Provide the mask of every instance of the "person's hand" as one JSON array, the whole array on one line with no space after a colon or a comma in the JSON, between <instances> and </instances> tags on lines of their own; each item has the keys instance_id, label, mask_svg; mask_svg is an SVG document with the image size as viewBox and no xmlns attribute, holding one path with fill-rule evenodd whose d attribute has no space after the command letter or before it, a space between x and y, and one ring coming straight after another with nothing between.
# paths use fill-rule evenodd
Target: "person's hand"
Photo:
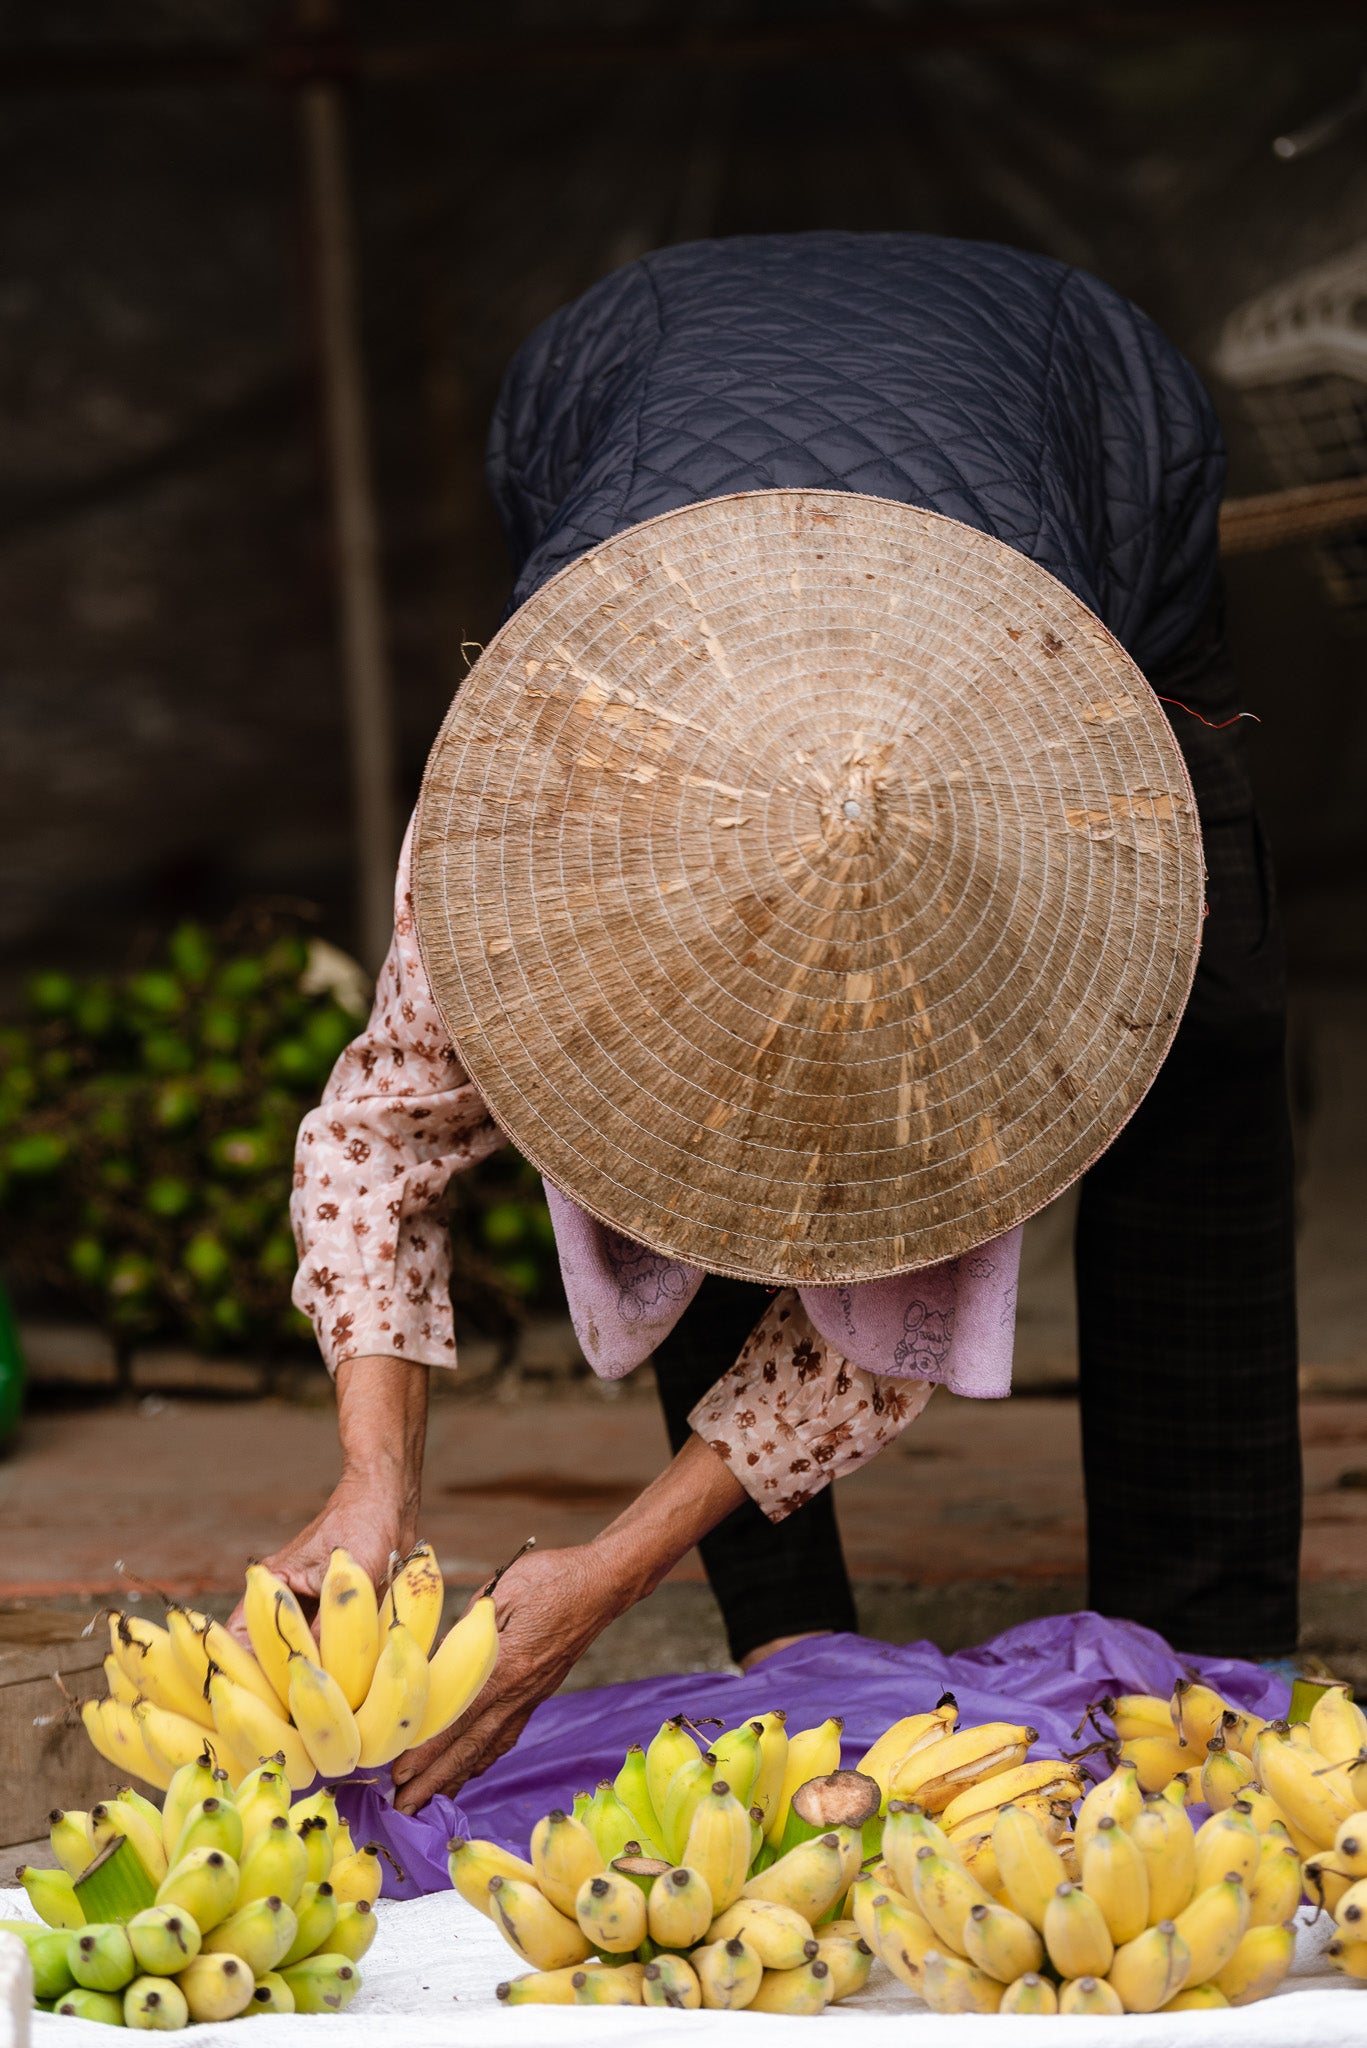
<instances>
[{"instance_id":1,"label":"person's hand","mask_svg":"<svg viewBox=\"0 0 1367 2048\"><path fill-rule=\"evenodd\" d=\"M333 1548L344 1547L378 1587L385 1581L394 1551L404 1555L413 1545L412 1532L404 1526L400 1506L393 1496L361 1481L343 1478L320 1513L293 1539L263 1561L299 1598L307 1615L313 1613ZM243 1617L243 1605L240 1601L227 1625L244 1645L250 1647Z\"/></svg>"},{"instance_id":2,"label":"person's hand","mask_svg":"<svg viewBox=\"0 0 1367 2048\"><path fill-rule=\"evenodd\" d=\"M598 1545L584 1545L525 1556L505 1572L494 1593L499 1634L499 1658L485 1689L455 1724L422 1746L404 1753L392 1766L398 1811L413 1813L438 1792L451 1795L513 1746L535 1707L556 1690L577 1659L623 1607Z\"/></svg>"}]
</instances>

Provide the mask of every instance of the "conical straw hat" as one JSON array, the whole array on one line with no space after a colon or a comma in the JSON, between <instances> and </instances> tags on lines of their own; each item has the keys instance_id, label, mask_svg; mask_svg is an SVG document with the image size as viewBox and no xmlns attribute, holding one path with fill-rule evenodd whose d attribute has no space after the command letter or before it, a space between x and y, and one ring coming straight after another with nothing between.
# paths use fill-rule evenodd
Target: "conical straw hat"
<instances>
[{"instance_id":1,"label":"conical straw hat","mask_svg":"<svg viewBox=\"0 0 1367 2048\"><path fill-rule=\"evenodd\" d=\"M1144 1095L1168 1049L1191 984L1202 921L1203 865L1192 788L1159 704L1133 662L1081 602L1018 551L952 520L878 497L784 489L715 498L654 519L598 545L538 590L496 635L460 690L428 762L416 834L415 895L421 953L460 1057L507 1133L552 1182L611 1227L682 1262L768 1282L852 1283L936 1263L986 1241L1050 1201L1104 1149Z\"/></svg>"}]
</instances>

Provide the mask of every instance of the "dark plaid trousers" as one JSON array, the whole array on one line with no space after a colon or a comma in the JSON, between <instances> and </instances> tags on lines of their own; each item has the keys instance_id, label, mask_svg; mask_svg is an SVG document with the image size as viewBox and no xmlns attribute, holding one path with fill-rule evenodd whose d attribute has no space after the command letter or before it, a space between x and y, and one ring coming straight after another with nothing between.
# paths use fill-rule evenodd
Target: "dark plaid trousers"
<instances>
[{"instance_id":1,"label":"dark plaid trousers","mask_svg":"<svg viewBox=\"0 0 1367 2048\"><path fill-rule=\"evenodd\" d=\"M1082 1182L1076 1241L1080 1390L1089 1544L1089 1605L1152 1626L1181 1651L1258 1659L1287 1655L1296 1645L1301 1496L1293 1232L1293 1164L1285 1069L1285 974L1270 865L1243 763L1243 726L1216 733L1172 705L1167 708L1198 796L1208 873L1208 913L1193 993L1167 1061L1137 1114ZM701 1550L735 1658L775 1636L857 1625L830 1487L775 1527L748 1501L705 1539ZM729 1366L769 1298L763 1287L709 1276L654 1362L672 1446L686 1440L688 1410ZM1156 689L1216 722L1239 708L1217 614L1179 657L1151 678Z\"/></svg>"}]
</instances>

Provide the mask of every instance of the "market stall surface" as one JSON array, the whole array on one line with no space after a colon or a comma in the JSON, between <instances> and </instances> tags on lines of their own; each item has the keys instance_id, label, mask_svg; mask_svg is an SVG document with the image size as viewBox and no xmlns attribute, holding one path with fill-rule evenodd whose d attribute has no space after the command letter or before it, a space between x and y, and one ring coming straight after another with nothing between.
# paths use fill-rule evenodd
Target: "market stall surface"
<instances>
[{"instance_id":1,"label":"market stall surface","mask_svg":"<svg viewBox=\"0 0 1367 2048\"><path fill-rule=\"evenodd\" d=\"M262 2033L283 2048L377 2048L522 2048L522 2044L612 2044L612 2048L702 2039L761 2044L792 2039L798 2020L757 2014L636 2008L501 2007L495 1988L523 1967L492 1925L451 1891L408 1901L379 1901L377 1938L361 1966L364 1986L351 2010L335 2018L269 2017L252 2020L250 2034L238 2035L239 2022L190 2027L182 2037L200 2044L237 2041L245 2048ZM1185 2044L1210 2043L1212 2048L1362 2048L1367 2038L1367 1989L1349 1987L1323 1963L1322 1951L1333 1930L1328 1917L1305 1913L1293 1974L1270 2000L1229 2012L1003 2022L998 2016L935 2016L879 1964L866 1991L821 2015L820 2041L827 2048L871 2048L942 2039L953 2048L1004 2048L1019 2038L1041 2048L1185 2048ZM104 2038L95 2023L34 2014L33 2048ZM33 1917L24 1893L0 1892L0 1917Z\"/></svg>"}]
</instances>

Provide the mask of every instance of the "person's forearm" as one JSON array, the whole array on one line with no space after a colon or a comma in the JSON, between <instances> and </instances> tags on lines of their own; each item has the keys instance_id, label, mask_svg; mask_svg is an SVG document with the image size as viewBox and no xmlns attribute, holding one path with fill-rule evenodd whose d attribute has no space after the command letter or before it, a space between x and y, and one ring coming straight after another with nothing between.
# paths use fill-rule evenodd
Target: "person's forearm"
<instances>
[{"instance_id":1,"label":"person's forearm","mask_svg":"<svg viewBox=\"0 0 1367 2048\"><path fill-rule=\"evenodd\" d=\"M397 1514L402 1532L410 1546L416 1539L427 1416L429 1368L394 1357L371 1357L347 1359L337 1368L336 1385L343 1483L358 1486L383 1499Z\"/></svg>"},{"instance_id":2,"label":"person's forearm","mask_svg":"<svg viewBox=\"0 0 1367 2048\"><path fill-rule=\"evenodd\" d=\"M695 1433L661 1474L600 1534L593 1544L620 1611L647 1596L687 1551L747 1498L724 1460Z\"/></svg>"}]
</instances>

